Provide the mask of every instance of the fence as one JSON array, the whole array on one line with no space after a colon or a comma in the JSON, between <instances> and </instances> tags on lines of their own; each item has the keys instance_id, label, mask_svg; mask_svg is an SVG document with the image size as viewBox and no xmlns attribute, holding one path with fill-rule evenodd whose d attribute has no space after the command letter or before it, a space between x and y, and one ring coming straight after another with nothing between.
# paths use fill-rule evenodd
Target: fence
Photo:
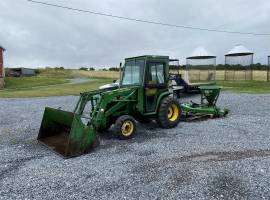
<instances>
[{"instance_id":1,"label":"fence","mask_svg":"<svg viewBox=\"0 0 270 200\"><path fill-rule=\"evenodd\" d=\"M223 70L225 71L224 78L225 81L252 81L253 79L253 70Z\"/></svg>"},{"instance_id":2,"label":"fence","mask_svg":"<svg viewBox=\"0 0 270 200\"><path fill-rule=\"evenodd\" d=\"M264 81L268 81L269 83L269 70L217 70L213 72L209 70L201 70L195 69L197 70L188 70L188 73L189 81L193 82L206 81L216 80L217 81ZM183 70L179 70L180 75L185 73L185 71Z\"/></svg>"},{"instance_id":3,"label":"fence","mask_svg":"<svg viewBox=\"0 0 270 200\"><path fill-rule=\"evenodd\" d=\"M215 81L216 79L216 70L205 69L203 70L193 69L189 69L185 72L189 75L188 76L189 81L193 82L200 81Z\"/></svg>"}]
</instances>

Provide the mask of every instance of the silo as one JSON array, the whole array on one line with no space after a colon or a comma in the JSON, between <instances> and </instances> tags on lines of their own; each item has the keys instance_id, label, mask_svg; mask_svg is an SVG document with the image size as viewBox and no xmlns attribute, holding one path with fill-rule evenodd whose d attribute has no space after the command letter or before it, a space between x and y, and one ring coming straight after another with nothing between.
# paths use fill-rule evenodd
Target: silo
<instances>
[{"instance_id":1,"label":"silo","mask_svg":"<svg viewBox=\"0 0 270 200\"><path fill-rule=\"evenodd\" d=\"M185 78L192 82L205 81L213 81L215 80L216 70L216 56L208 51L202 46L200 46L195 49L191 54L191 55L186 58L186 71Z\"/></svg>"},{"instance_id":2,"label":"silo","mask_svg":"<svg viewBox=\"0 0 270 200\"><path fill-rule=\"evenodd\" d=\"M253 63L253 59L254 53L246 48L246 47L240 44L239 44L234 47L226 54L225 55L225 63L226 67L225 74L225 80L252 80L252 71L251 66Z\"/></svg>"},{"instance_id":3,"label":"silo","mask_svg":"<svg viewBox=\"0 0 270 200\"><path fill-rule=\"evenodd\" d=\"M228 52L225 56L225 64L228 65L234 65L249 66L253 64L253 57L254 53L247 49L245 46L241 45L236 45L235 47Z\"/></svg>"}]
</instances>

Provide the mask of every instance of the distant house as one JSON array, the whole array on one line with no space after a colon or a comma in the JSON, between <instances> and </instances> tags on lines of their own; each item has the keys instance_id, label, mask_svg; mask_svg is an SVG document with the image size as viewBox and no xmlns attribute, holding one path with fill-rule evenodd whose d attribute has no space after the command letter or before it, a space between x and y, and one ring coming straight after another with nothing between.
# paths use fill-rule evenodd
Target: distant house
<instances>
[{"instance_id":1,"label":"distant house","mask_svg":"<svg viewBox=\"0 0 270 200\"><path fill-rule=\"evenodd\" d=\"M36 74L36 73L35 69L25 68L9 68L7 71L7 76L12 77L16 77L31 76L35 76Z\"/></svg>"},{"instance_id":2,"label":"distant house","mask_svg":"<svg viewBox=\"0 0 270 200\"><path fill-rule=\"evenodd\" d=\"M3 88L4 88L4 79L5 73L4 66L3 62L4 63L3 53L5 50L6 49L1 46L0 47L0 89Z\"/></svg>"}]
</instances>

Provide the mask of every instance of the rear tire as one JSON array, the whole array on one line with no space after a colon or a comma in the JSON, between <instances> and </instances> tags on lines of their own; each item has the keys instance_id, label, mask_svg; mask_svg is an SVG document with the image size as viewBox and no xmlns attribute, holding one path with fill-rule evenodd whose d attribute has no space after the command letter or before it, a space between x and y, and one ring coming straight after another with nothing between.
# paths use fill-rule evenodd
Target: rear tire
<instances>
[{"instance_id":1,"label":"rear tire","mask_svg":"<svg viewBox=\"0 0 270 200\"><path fill-rule=\"evenodd\" d=\"M119 138L124 140L132 138L134 134L136 131L136 122L134 118L132 116L128 115L122 115L124 116L120 116L116 121L114 127L114 132Z\"/></svg>"},{"instance_id":2,"label":"rear tire","mask_svg":"<svg viewBox=\"0 0 270 200\"><path fill-rule=\"evenodd\" d=\"M161 101L157 115L157 121L158 125L162 128L172 128L178 125L179 122L181 117L181 110L179 102L176 99L169 96L167 97L166 97Z\"/></svg>"}]
</instances>

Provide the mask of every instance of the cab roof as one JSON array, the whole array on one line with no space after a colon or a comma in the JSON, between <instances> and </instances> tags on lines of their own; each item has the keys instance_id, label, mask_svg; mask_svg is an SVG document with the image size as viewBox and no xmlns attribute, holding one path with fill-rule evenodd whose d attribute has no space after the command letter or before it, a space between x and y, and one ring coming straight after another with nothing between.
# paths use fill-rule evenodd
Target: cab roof
<instances>
[{"instance_id":1,"label":"cab roof","mask_svg":"<svg viewBox=\"0 0 270 200\"><path fill-rule=\"evenodd\" d=\"M126 60L138 58L145 58L148 59L146 58L151 59L169 59L169 56L154 55L141 55L143 56L138 56L126 58L124 59Z\"/></svg>"}]
</instances>

